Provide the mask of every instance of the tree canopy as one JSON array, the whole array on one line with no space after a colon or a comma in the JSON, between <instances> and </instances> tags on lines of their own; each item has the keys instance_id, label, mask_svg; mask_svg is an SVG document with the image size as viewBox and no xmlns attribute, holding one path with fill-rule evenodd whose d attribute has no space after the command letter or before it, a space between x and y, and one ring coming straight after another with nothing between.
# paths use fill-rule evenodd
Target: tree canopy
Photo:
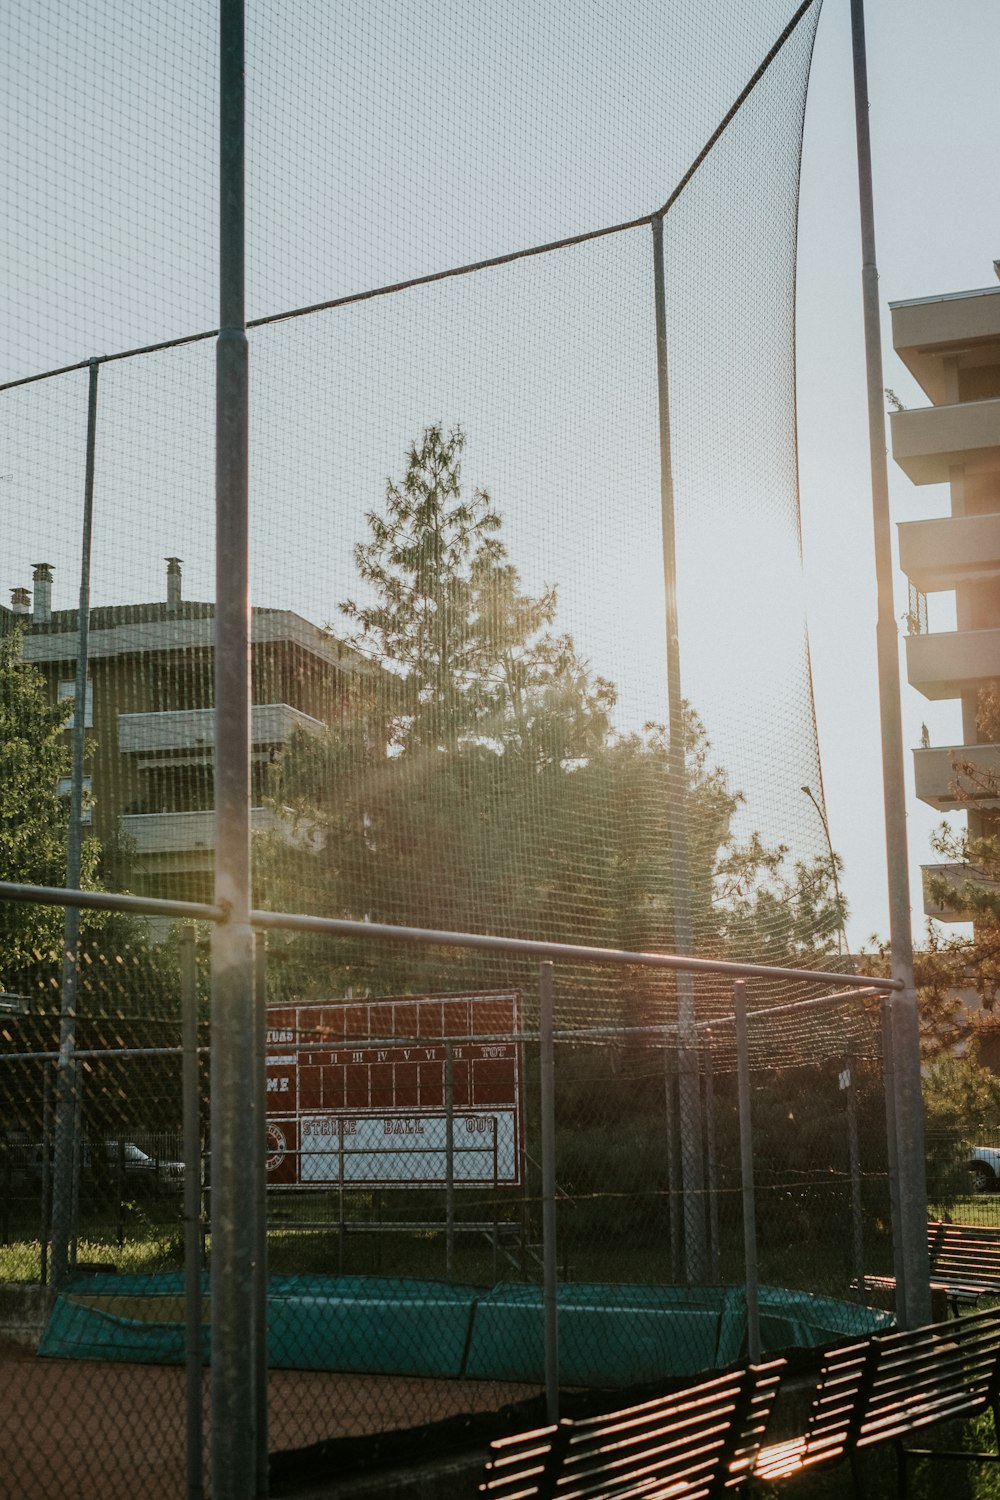
<instances>
[{"instance_id":1,"label":"tree canopy","mask_svg":"<svg viewBox=\"0 0 1000 1500\"><path fill-rule=\"evenodd\" d=\"M387 482L384 508L367 515L368 537L354 548L360 592L339 607L354 629L349 642L370 664L357 675L341 720L319 735L296 733L275 770L273 804L302 836L273 835L258 845L257 869L271 903L390 923L566 941L634 950L674 947L669 801L682 791L671 784L666 729L653 723L631 734L614 730L615 688L581 657L571 636L557 631L558 589L551 583L536 597L527 592L503 542L501 517L487 492L462 485L463 433L434 426L409 451L404 478ZM690 830L688 876L700 949L720 955L763 950L776 962L834 949L843 913L831 887L830 861L788 867L787 850L733 837L733 820L743 799L714 760L704 727L688 705L683 726ZM441 968L441 957L357 944L336 947L345 980L364 986L413 990ZM457 983L478 971L476 958L451 955L447 964ZM329 951L320 982L329 991Z\"/></svg>"},{"instance_id":2,"label":"tree canopy","mask_svg":"<svg viewBox=\"0 0 1000 1500\"><path fill-rule=\"evenodd\" d=\"M23 657L21 631L16 630L0 638L0 877L6 881L43 885L64 884L68 803L57 793L58 780L69 772L69 755L63 732L72 705L50 702L41 673ZM4 903L0 905L0 986L16 990L21 973L41 961L59 959L63 925L62 912L28 903ZM87 876L93 874L92 850L85 855Z\"/></svg>"}]
</instances>

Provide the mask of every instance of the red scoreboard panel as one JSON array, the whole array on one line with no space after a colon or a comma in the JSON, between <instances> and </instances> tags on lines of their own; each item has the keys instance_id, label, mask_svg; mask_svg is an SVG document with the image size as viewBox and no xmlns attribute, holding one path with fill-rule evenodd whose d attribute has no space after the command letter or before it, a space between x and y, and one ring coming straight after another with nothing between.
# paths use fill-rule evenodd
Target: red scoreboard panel
<instances>
[{"instance_id":1,"label":"red scoreboard panel","mask_svg":"<svg viewBox=\"0 0 1000 1500\"><path fill-rule=\"evenodd\" d=\"M445 1184L447 1177L446 1048L451 1038L453 1086L453 1180L456 1187L520 1183L522 1134L520 1060L520 1000L516 991L339 1002L322 1001L267 1010L267 1174L273 1187L413 1187Z\"/></svg>"}]
</instances>

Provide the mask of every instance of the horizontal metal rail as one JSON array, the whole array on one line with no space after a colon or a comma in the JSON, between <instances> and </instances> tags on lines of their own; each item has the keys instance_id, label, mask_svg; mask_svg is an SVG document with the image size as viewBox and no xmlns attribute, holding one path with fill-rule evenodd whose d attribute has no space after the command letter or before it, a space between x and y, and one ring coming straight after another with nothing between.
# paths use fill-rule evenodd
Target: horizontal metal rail
<instances>
[{"instance_id":1,"label":"horizontal metal rail","mask_svg":"<svg viewBox=\"0 0 1000 1500\"><path fill-rule=\"evenodd\" d=\"M180 1045L142 1048L127 1048L74 1049L74 1057L78 1060L105 1060L111 1058L118 1060L159 1056L181 1056L183 1049ZM46 1052L0 1053L0 1064L11 1062L54 1062L59 1060L61 1054L57 1051ZM208 1055L211 1050L207 1045L195 1049L200 1053Z\"/></svg>"},{"instance_id":2,"label":"horizontal metal rail","mask_svg":"<svg viewBox=\"0 0 1000 1500\"><path fill-rule=\"evenodd\" d=\"M902 989L902 981L807 969L613 949L547 941L458 932L254 909L250 914L251 925L258 930L293 931L394 942L451 947L516 954L565 962L571 961L732 976L766 978L833 984L848 989L870 989L877 992L890 992ZM137 896L0 882L0 901L5 899L102 910L117 910L221 923L228 920L228 910L222 906Z\"/></svg>"},{"instance_id":3,"label":"horizontal metal rail","mask_svg":"<svg viewBox=\"0 0 1000 1500\"><path fill-rule=\"evenodd\" d=\"M200 920L220 923L227 920L228 914L224 908L212 904L158 898L104 891L94 891L55 887L36 886L12 882L0 882L0 900L17 901L66 907L72 906L87 910L119 911L144 915L160 915L185 920Z\"/></svg>"},{"instance_id":4,"label":"horizontal metal rail","mask_svg":"<svg viewBox=\"0 0 1000 1500\"><path fill-rule=\"evenodd\" d=\"M509 265L516 262L584 244L643 226L663 217L675 203L762 78L815 0L804 0L800 6L660 208L634 218L439 271L425 273L404 280L249 319L245 328L252 330L354 305L362 302ZM87 369L94 364L100 365L152 354L216 339L220 330L212 328L93 357L0 383L0 393L44 380Z\"/></svg>"}]
</instances>

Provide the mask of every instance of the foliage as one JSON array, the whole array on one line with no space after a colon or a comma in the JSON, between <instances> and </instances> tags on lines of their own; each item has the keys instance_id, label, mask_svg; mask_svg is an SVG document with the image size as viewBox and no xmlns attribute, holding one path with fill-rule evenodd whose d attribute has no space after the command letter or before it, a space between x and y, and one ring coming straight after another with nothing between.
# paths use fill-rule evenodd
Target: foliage
<instances>
[{"instance_id":1,"label":"foliage","mask_svg":"<svg viewBox=\"0 0 1000 1500\"><path fill-rule=\"evenodd\" d=\"M0 879L38 885L62 885L65 880L68 803L57 794L57 780L68 773L69 759L64 731L71 704L50 702L42 674L22 656L22 634L17 629L0 638ZM41 962L58 963L64 922L61 911L31 903L4 903L0 905L0 986L17 991L22 971ZM93 876L96 860L94 845L87 843L83 852L83 878L88 882Z\"/></svg>"},{"instance_id":2,"label":"foliage","mask_svg":"<svg viewBox=\"0 0 1000 1500\"><path fill-rule=\"evenodd\" d=\"M557 587L530 596L505 549L500 515L485 490L462 490L462 431L430 427L410 451L403 481L387 481L384 510L368 514L368 538L354 549L363 595L340 606L355 628L350 644L367 658L369 671L356 674L342 719L320 735L296 734L275 769L272 798L286 829L257 844L257 872L272 904L403 925L580 942L635 951L675 947L671 804L681 792L672 781L666 729L654 722L629 735L613 731L615 688L581 657L571 637L556 630ZM683 722L689 837L687 883L699 951L747 953L780 961L832 951L844 913L831 887L830 860L788 867L786 848L768 849L756 835L737 843L731 826L743 799L714 760L704 727L688 705ZM344 982L368 988L415 990L441 973L441 954L346 943L337 947ZM300 963L310 946L298 939L272 945L275 975L284 967L290 990L309 982ZM475 982L483 961L452 952L447 960L450 987ZM632 978L633 1002L639 1013L669 982L645 972ZM316 984L330 994L329 949ZM604 982L593 976L579 980L598 989Z\"/></svg>"},{"instance_id":3,"label":"foliage","mask_svg":"<svg viewBox=\"0 0 1000 1500\"><path fill-rule=\"evenodd\" d=\"M948 1135L972 1145L985 1132L995 1132L1000 1116L1000 1077L980 1065L974 1044L967 1056L942 1058L925 1069L923 1084L926 1126L928 1134Z\"/></svg>"},{"instance_id":4,"label":"foliage","mask_svg":"<svg viewBox=\"0 0 1000 1500\"><path fill-rule=\"evenodd\" d=\"M69 773L70 755L65 731L72 703L51 701L42 673L23 657L21 630L17 628L0 638L0 879L32 885L61 886L65 883L69 801L57 793L57 782ZM176 1007L177 961L170 947L149 945L144 924L119 914L83 912L81 922L78 1009L103 1014L144 1014ZM0 988L32 997L33 1009L57 1009L63 950L64 910L29 902L0 902ZM99 887L106 853L93 836L84 838L81 856L81 883L84 888Z\"/></svg>"}]
</instances>

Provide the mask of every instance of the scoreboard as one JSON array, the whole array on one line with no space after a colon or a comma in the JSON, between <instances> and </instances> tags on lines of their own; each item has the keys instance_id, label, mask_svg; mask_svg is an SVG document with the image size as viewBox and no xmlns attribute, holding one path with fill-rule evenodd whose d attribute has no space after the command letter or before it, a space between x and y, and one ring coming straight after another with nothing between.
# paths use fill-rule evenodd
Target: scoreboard
<instances>
[{"instance_id":1,"label":"scoreboard","mask_svg":"<svg viewBox=\"0 0 1000 1500\"><path fill-rule=\"evenodd\" d=\"M521 1181L522 1117L519 996L516 992L484 993L316 1002L267 1009L267 1180L272 1187L420 1187L447 1183L447 1081L449 1044L452 1062L452 1180L455 1186L515 1185Z\"/></svg>"}]
</instances>

